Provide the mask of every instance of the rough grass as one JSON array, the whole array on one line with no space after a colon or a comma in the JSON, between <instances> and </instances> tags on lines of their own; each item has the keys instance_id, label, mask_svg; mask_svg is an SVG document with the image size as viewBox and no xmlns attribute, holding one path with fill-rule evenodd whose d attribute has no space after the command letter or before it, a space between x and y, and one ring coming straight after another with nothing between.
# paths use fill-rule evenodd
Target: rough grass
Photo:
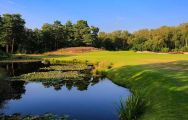
<instances>
[{"instance_id":1,"label":"rough grass","mask_svg":"<svg viewBox=\"0 0 188 120\"><path fill-rule=\"evenodd\" d=\"M120 104L121 102L119 109L119 116L120 120L135 120L139 119L139 118L145 111L147 104L146 100L141 96L143 95L137 94L133 93L135 94L132 94L132 95L128 97L126 101L122 101L121 99Z\"/></svg>"},{"instance_id":2,"label":"rough grass","mask_svg":"<svg viewBox=\"0 0 188 120\"><path fill-rule=\"evenodd\" d=\"M159 54L149 53L145 54L132 52L118 51L120 52L98 51L100 52L95 52L80 54L80 55L57 58L55 59L60 60L71 60L75 59L83 61L88 61L93 63L97 65L102 63L101 68L107 69L108 64L113 64L113 68L107 70L108 76L116 83L123 86L128 87L133 90L139 90L150 102L150 106L141 118L143 120L188 120L188 113L187 115L188 108L188 55L178 54Z\"/></svg>"}]
</instances>

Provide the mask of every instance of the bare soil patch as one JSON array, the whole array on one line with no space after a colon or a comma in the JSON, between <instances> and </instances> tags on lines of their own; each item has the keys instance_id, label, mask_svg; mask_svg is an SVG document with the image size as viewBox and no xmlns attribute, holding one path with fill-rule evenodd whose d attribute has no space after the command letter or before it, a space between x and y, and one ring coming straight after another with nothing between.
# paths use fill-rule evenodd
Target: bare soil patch
<instances>
[{"instance_id":1,"label":"bare soil patch","mask_svg":"<svg viewBox=\"0 0 188 120\"><path fill-rule=\"evenodd\" d=\"M51 55L55 54L54 55L69 54L77 54L84 53L88 52L99 51L100 49L92 47L69 47L71 48L58 49L60 50L52 51L45 54L53 54Z\"/></svg>"}]
</instances>

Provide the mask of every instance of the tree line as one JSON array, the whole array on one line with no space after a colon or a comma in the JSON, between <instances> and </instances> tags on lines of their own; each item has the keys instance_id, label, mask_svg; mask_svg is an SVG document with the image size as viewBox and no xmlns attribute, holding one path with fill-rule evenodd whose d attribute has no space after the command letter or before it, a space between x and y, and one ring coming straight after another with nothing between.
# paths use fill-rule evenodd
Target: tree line
<instances>
[{"instance_id":1,"label":"tree line","mask_svg":"<svg viewBox=\"0 0 188 120\"><path fill-rule=\"evenodd\" d=\"M181 51L188 51L188 23L185 23L178 26L173 27L163 26L157 29L144 29L137 31L133 33L129 33L128 31L115 31L110 33L100 32L98 37L99 39L99 43L98 47L103 47L107 49L114 50L126 50L145 51L163 52L167 52L174 51L174 52Z\"/></svg>"},{"instance_id":2,"label":"tree line","mask_svg":"<svg viewBox=\"0 0 188 120\"><path fill-rule=\"evenodd\" d=\"M0 49L8 53L41 53L67 47L90 46L101 48L109 50L125 50L148 51L162 52L177 51L188 51L188 23L182 24L178 26L173 27L163 26L157 29L145 29L137 31L133 33L126 31L116 31L109 33L103 32L99 32L99 28L94 26L89 26L87 21L83 20L79 20L75 23L68 21L63 25L59 20L55 21L51 24L47 23L43 24L41 28L30 29L25 26L25 21L20 14L4 14L0 16Z\"/></svg>"},{"instance_id":3,"label":"tree line","mask_svg":"<svg viewBox=\"0 0 188 120\"><path fill-rule=\"evenodd\" d=\"M41 53L43 52L55 50L60 48L78 46L93 46L95 45L95 41L97 41L98 37L99 28L93 26L89 26L86 20L78 20L74 25L71 21L67 21L64 25L59 21L54 21L52 24L46 23L42 25L41 29L35 28L37 29L30 29L25 27L25 21L21 16L20 14L3 14L0 18L0 48L8 53Z\"/></svg>"}]
</instances>

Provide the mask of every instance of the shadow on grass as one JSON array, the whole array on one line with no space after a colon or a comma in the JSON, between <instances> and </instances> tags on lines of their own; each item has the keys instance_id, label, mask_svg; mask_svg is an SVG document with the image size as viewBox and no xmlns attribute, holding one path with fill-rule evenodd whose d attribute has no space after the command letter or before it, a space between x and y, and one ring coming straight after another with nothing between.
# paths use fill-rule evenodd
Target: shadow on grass
<instances>
[{"instance_id":1,"label":"shadow on grass","mask_svg":"<svg viewBox=\"0 0 188 120\"><path fill-rule=\"evenodd\" d=\"M109 71L108 77L110 77L115 83L125 87L128 87L132 89L130 90L136 90L141 92L143 96L145 96L150 102L150 107L146 112L141 119L151 120L152 119L159 120L157 119L166 120L187 120L188 118L188 113L187 115L188 107L188 61L175 61L177 62L162 63L154 64L142 65L130 66L126 66Z\"/></svg>"}]
</instances>

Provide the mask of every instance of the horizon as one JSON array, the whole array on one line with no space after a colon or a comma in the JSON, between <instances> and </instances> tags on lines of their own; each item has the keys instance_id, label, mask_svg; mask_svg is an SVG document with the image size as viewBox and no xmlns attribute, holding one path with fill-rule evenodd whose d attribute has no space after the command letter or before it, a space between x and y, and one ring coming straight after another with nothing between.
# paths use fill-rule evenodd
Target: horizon
<instances>
[{"instance_id":1,"label":"horizon","mask_svg":"<svg viewBox=\"0 0 188 120\"><path fill-rule=\"evenodd\" d=\"M0 14L13 13L17 13L21 14L26 23L26 27L33 29L36 28L40 28L45 23L52 23L56 20L62 21L62 24L69 20L74 23L78 20L87 20L89 25L91 26L93 25L100 28L100 31L109 32L120 30L128 30L129 32L133 32L137 31L141 29L154 29L158 28L162 26L176 26L188 22L188 16L186 16L188 9L185 7L188 6L188 1L184 0L178 1L180 0L173 0L175 1L167 0L163 0L153 1L147 0L139 1L125 0L111 1L109 2L106 0L95 0L95 2L91 1L81 0L77 1L71 0L67 0L45 1L43 0L35 2L36 1L30 1L20 0L19 2L15 0L0 0Z\"/></svg>"}]
</instances>

